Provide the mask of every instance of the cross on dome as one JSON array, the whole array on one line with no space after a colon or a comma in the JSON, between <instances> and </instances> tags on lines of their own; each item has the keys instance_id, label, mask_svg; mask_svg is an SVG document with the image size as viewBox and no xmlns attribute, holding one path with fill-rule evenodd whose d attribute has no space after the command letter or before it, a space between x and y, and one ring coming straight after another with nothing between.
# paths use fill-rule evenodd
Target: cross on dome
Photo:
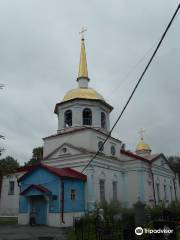
<instances>
[{"instance_id":1,"label":"cross on dome","mask_svg":"<svg viewBox=\"0 0 180 240\"><path fill-rule=\"evenodd\" d=\"M81 35L81 39L84 40L84 32L88 31L87 30L86 28L82 27L81 31L78 33Z\"/></svg>"},{"instance_id":2,"label":"cross on dome","mask_svg":"<svg viewBox=\"0 0 180 240\"><path fill-rule=\"evenodd\" d=\"M141 141L142 140L144 139L144 135L145 131L143 128L141 128L138 133L139 133Z\"/></svg>"}]
</instances>

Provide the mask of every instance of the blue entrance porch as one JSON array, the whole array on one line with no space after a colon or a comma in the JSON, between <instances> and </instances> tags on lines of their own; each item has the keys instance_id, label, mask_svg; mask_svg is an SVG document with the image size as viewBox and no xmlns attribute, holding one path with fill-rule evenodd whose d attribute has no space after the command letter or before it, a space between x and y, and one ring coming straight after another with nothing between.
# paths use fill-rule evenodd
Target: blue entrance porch
<instances>
[{"instance_id":1,"label":"blue entrance porch","mask_svg":"<svg viewBox=\"0 0 180 240\"><path fill-rule=\"evenodd\" d=\"M27 202L29 202L29 214L31 218L31 215L34 220L35 218L35 224L43 225L47 224L47 198L52 195L51 191L41 185L38 185L32 184L22 192L21 193L25 198Z\"/></svg>"},{"instance_id":2,"label":"blue entrance porch","mask_svg":"<svg viewBox=\"0 0 180 240\"><path fill-rule=\"evenodd\" d=\"M47 203L44 197L45 196L34 196L30 197L30 213L33 212L35 213L35 223L39 225L43 225L47 224Z\"/></svg>"}]
</instances>

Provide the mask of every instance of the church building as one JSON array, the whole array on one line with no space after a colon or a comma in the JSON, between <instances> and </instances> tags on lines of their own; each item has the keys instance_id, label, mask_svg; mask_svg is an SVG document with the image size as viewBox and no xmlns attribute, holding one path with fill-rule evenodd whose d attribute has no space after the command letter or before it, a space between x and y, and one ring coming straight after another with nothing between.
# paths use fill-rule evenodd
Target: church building
<instances>
[{"instance_id":1,"label":"church building","mask_svg":"<svg viewBox=\"0 0 180 240\"><path fill-rule=\"evenodd\" d=\"M44 138L43 157L41 164L30 167L20 168L15 175L4 177L1 190L0 207L0 215L19 215L19 224L28 224L30 213L34 208L37 213L37 222L40 224L46 224L52 226L72 226L74 217L79 217L85 213L93 210L96 203L106 201L118 200L123 207L132 207L135 202L139 200L149 205L154 206L163 202L167 205L173 201L180 201L180 186L176 175L169 165L165 155L161 153L157 154L153 154L149 145L145 143L143 135L134 151L126 151L124 142L110 135L103 148L103 143L110 131L110 114L113 108L105 99L104 97L95 90L89 87L90 83L88 72L84 37L82 37L79 70L77 81L77 87L67 92L60 102L56 103L54 112L57 116L58 122L57 132ZM82 171L99 149L99 153L83 172Z\"/></svg>"}]
</instances>

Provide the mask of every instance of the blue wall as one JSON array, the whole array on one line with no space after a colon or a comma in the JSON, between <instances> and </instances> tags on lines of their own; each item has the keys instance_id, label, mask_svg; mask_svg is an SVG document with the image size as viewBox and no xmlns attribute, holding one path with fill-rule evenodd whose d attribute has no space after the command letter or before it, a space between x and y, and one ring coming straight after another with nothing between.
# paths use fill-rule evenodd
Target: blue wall
<instances>
[{"instance_id":1,"label":"blue wall","mask_svg":"<svg viewBox=\"0 0 180 240\"><path fill-rule=\"evenodd\" d=\"M49 212L54 213L60 213L61 211L61 178L60 178L47 170L41 167L38 167L33 171L26 176L21 182L21 192L26 189L31 185L34 184L38 185L39 184L43 186L52 192L52 195L48 198L50 199L49 204ZM75 180L67 179L67 177L64 181L64 212L80 211L84 211L85 209L85 182L79 180ZM44 194L37 190L32 188L32 189L28 191L25 195L26 196L20 196L20 213L28 213L28 212L30 208L30 196L36 196L41 195L43 196ZM71 189L75 189L76 193L76 198L75 200L71 200Z\"/></svg>"},{"instance_id":2,"label":"blue wall","mask_svg":"<svg viewBox=\"0 0 180 240\"><path fill-rule=\"evenodd\" d=\"M71 180L69 179L64 181L64 212L82 211L85 211L85 184L83 181L75 180ZM76 198L75 200L71 200L71 189L74 189L76 192Z\"/></svg>"}]
</instances>

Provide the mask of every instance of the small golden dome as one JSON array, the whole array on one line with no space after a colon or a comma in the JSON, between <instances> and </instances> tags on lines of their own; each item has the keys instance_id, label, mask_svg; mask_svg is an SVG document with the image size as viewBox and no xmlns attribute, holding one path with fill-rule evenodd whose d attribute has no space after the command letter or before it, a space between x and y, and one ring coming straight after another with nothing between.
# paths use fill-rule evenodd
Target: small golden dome
<instances>
[{"instance_id":1,"label":"small golden dome","mask_svg":"<svg viewBox=\"0 0 180 240\"><path fill-rule=\"evenodd\" d=\"M145 143L143 138L142 137L136 148L136 151L151 151L151 149L149 145Z\"/></svg>"},{"instance_id":2,"label":"small golden dome","mask_svg":"<svg viewBox=\"0 0 180 240\"><path fill-rule=\"evenodd\" d=\"M67 92L63 99L63 101L66 101L76 99L76 98L85 99L101 100L105 101L102 95L101 95L93 89L91 88L76 88L78 89L73 89Z\"/></svg>"}]
</instances>

